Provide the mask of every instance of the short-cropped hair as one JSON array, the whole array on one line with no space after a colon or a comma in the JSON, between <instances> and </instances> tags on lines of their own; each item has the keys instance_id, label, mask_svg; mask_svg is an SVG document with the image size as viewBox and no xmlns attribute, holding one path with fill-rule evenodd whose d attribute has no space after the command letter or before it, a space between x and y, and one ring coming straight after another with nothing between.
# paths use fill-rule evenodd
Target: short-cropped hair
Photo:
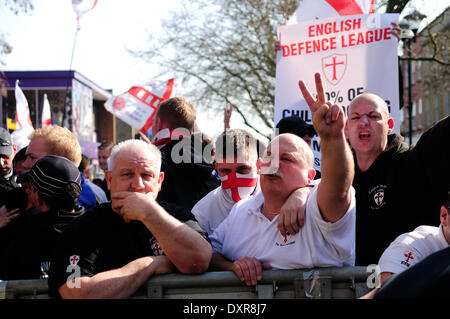
<instances>
[{"instance_id":1,"label":"short-cropped hair","mask_svg":"<svg viewBox=\"0 0 450 319\"><path fill-rule=\"evenodd\" d=\"M247 160L257 160L258 156L257 145L257 141L250 133L245 130L241 129L227 129L221 134L216 138L215 149L215 161L219 163L223 162L225 159L236 158L238 162L243 162Z\"/></svg>"},{"instance_id":2,"label":"short-cropped hair","mask_svg":"<svg viewBox=\"0 0 450 319\"><path fill-rule=\"evenodd\" d=\"M48 155L54 155L64 157L68 159L74 163L78 167L81 161L81 153L82 155L81 147L75 135L71 131L66 128L56 125L52 125L47 127L35 129L30 136L30 140L40 137L46 141L46 151Z\"/></svg>"},{"instance_id":3,"label":"short-cropped hair","mask_svg":"<svg viewBox=\"0 0 450 319\"><path fill-rule=\"evenodd\" d=\"M160 172L161 166L161 153L157 147L144 141L140 140L133 139L129 139L121 142L114 146L108 159L108 170L112 172L114 168L114 164L116 156L120 153L124 151L135 150L139 150L148 152L152 154L152 158L156 159L156 167Z\"/></svg>"},{"instance_id":4,"label":"short-cropped hair","mask_svg":"<svg viewBox=\"0 0 450 319\"><path fill-rule=\"evenodd\" d=\"M161 102L156 115L169 129L185 128L192 132L194 125L196 117L196 111L194 107L187 99L180 97L174 97Z\"/></svg>"},{"instance_id":5,"label":"short-cropped hair","mask_svg":"<svg viewBox=\"0 0 450 319\"><path fill-rule=\"evenodd\" d=\"M108 140L103 140L99 146L98 145L98 150L102 150L111 149L114 145L114 143Z\"/></svg>"}]
</instances>

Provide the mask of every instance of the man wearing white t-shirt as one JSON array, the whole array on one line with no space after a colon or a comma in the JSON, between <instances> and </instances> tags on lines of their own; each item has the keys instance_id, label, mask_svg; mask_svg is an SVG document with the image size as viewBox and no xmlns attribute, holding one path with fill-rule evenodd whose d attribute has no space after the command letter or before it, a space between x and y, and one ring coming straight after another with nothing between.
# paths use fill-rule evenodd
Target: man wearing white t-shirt
<instances>
[{"instance_id":1,"label":"man wearing white t-shirt","mask_svg":"<svg viewBox=\"0 0 450 319\"><path fill-rule=\"evenodd\" d=\"M439 227L429 226L419 226L414 231L400 235L390 245L384 252L380 258L379 263L381 273L380 282L382 283L393 274L397 274L415 265L430 255L449 246L450 244L450 216L449 212L450 206L450 193L446 204L441 206L440 213L440 219L441 223Z\"/></svg>"},{"instance_id":2,"label":"man wearing white t-shirt","mask_svg":"<svg viewBox=\"0 0 450 319\"><path fill-rule=\"evenodd\" d=\"M233 206L238 202L251 196L255 196L260 193L259 176L260 159L259 159L256 145L257 141L250 133L242 129L228 129L217 137L215 144L215 169L222 182L220 186L209 193L194 205L192 211L201 227L210 236L221 222L228 216ZM299 213L304 211L306 200L309 191L303 188L292 192L287 201L281 210L284 218L279 220L279 229L285 232L292 232L293 227L297 229L303 225L303 221L296 217L304 215Z\"/></svg>"},{"instance_id":3,"label":"man wearing white t-shirt","mask_svg":"<svg viewBox=\"0 0 450 319\"><path fill-rule=\"evenodd\" d=\"M355 208L355 194L351 185L353 177L354 165L350 149L344 134L345 115L339 106L326 103L323 89L320 81L316 81L318 97L317 102L303 84L302 92L313 114L314 126L321 139L322 161L322 179L312 190L308 197L305 215L305 224L296 235L282 234L277 227L277 221L282 205L295 188L309 187L315 176L313 167L314 157L310 147L299 137L292 134L282 134L274 138L268 146L263 160L260 183L262 193L236 204L226 219L220 224L211 237L214 252L211 264L213 268L220 270L232 270L241 281L245 281L247 285L255 285L262 277L262 270L271 267L281 269L289 269L334 266L350 266L354 264Z\"/></svg>"}]
</instances>

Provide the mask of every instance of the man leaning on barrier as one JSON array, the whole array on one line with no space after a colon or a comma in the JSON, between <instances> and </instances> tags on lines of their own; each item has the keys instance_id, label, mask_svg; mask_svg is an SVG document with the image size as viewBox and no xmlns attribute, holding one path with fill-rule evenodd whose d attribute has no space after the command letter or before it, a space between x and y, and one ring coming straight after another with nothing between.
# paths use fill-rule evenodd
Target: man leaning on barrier
<instances>
[{"instance_id":1,"label":"man leaning on barrier","mask_svg":"<svg viewBox=\"0 0 450 319\"><path fill-rule=\"evenodd\" d=\"M291 134L282 134L273 139L267 148L261 169L261 186L262 194L240 202L234 206L228 217L220 224L211 237L214 252L211 264L216 269L233 271L241 281L245 281L247 285L255 285L262 277L262 269L274 268L287 269L335 266L354 266L355 232L355 193L351 185L353 177L354 165L350 149L346 141L344 133L345 115L339 106L326 103L323 91L318 89L318 101L314 101L310 93L305 91L305 96L313 115L314 126L321 139L322 161L322 178L318 184L314 185L308 197L306 208L305 224L296 235L282 234L276 226L281 207L291 192L300 187L309 187L315 176L313 165L314 156L308 145L298 136Z\"/></svg>"},{"instance_id":2,"label":"man leaning on barrier","mask_svg":"<svg viewBox=\"0 0 450 319\"><path fill-rule=\"evenodd\" d=\"M155 146L139 140L129 140L120 143L113 148L110 158L110 166L106 176L111 194L111 202L99 205L89 211L65 231L53 259L49 279L49 294L56 297L71 298L129 298L153 275L173 272L177 269L183 273L203 273L208 267L211 256L211 245L201 236L202 231L194 221L193 215L185 209L174 209L172 206L156 200L159 191L164 178L164 173L160 172L161 160L160 152Z\"/></svg>"}]
</instances>

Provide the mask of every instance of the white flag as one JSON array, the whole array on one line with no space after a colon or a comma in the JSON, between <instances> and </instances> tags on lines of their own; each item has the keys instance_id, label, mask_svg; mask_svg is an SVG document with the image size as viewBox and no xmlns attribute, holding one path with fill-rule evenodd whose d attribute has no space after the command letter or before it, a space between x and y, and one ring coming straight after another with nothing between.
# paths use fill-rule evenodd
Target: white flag
<instances>
[{"instance_id":1,"label":"white flag","mask_svg":"<svg viewBox=\"0 0 450 319\"><path fill-rule=\"evenodd\" d=\"M42 115L42 127L46 127L51 125L51 114L50 105L47 96L47 94L44 94L43 108Z\"/></svg>"},{"instance_id":2,"label":"white flag","mask_svg":"<svg viewBox=\"0 0 450 319\"><path fill-rule=\"evenodd\" d=\"M16 125L17 129L24 127L30 127L33 131L33 125L31 121L28 103L25 96L18 83L19 82L17 79L15 88L16 108Z\"/></svg>"},{"instance_id":3,"label":"white flag","mask_svg":"<svg viewBox=\"0 0 450 319\"><path fill-rule=\"evenodd\" d=\"M72 0L72 6L77 16L78 28L80 27L80 19L82 15L93 9L96 5L98 1L99 0Z\"/></svg>"},{"instance_id":4,"label":"white flag","mask_svg":"<svg viewBox=\"0 0 450 319\"><path fill-rule=\"evenodd\" d=\"M17 145L17 149L20 149L25 146L28 145L29 141L28 137L34 129L30 118L30 114L27 100L23 92L20 88L18 84L19 81L16 81L15 93L16 103L16 129L11 135L13 142Z\"/></svg>"},{"instance_id":5,"label":"white flag","mask_svg":"<svg viewBox=\"0 0 450 319\"><path fill-rule=\"evenodd\" d=\"M317 19L329 18L334 17L350 15L367 14L372 14L374 11L375 0L303 0L289 20L287 24L295 24L306 21Z\"/></svg>"}]
</instances>

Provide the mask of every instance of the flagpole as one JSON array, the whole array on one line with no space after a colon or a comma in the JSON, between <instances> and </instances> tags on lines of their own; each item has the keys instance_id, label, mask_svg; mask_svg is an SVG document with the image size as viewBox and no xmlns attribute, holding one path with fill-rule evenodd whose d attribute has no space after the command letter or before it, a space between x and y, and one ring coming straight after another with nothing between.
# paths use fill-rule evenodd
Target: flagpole
<instances>
[{"instance_id":1,"label":"flagpole","mask_svg":"<svg viewBox=\"0 0 450 319\"><path fill-rule=\"evenodd\" d=\"M70 65L67 77L66 91L65 95L63 111L62 125L60 125L64 127L64 124L66 116L66 107L67 103L69 86L70 78L70 72L72 68L73 59L75 50L77 35L80 28L79 29L79 25L78 25L75 33L72 51L70 63Z\"/></svg>"}]
</instances>

